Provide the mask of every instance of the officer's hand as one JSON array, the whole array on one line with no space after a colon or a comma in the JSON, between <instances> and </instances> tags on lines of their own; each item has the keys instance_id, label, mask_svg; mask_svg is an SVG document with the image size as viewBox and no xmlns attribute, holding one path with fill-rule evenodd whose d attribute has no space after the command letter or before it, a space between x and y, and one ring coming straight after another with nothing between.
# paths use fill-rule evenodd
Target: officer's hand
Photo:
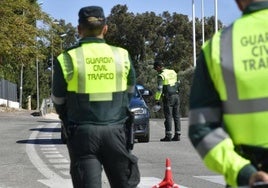
<instances>
[{"instance_id":1,"label":"officer's hand","mask_svg":"<svg viewBox=\"0 0 268 188\"><path fill-rule=\"evenodd\" d=\"M250 187L255 187L253 185L255 184L253 183L259 182L263 182L268 183L268 174L266 172L262 171L259 171L251 175L249 182Z\"/></svg>"}]
</instances>

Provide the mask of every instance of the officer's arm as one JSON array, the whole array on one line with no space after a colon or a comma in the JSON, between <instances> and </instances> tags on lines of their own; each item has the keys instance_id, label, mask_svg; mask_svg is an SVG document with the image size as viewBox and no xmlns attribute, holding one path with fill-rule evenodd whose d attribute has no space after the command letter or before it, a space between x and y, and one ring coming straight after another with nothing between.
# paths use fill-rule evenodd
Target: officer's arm
<instances>
[{"instance_id":1,"label":"officer's arm","mask_svg":"<svg viewBox=\"0 0 268 188\"><path fill-rule=\"evenodd\" d=\"M128 95L129 100L131 100L131 99L133 96L135 89L136 79L136 75L134 67L132 64L132 62L130 58L129 57L130 63L130 68L129 73L127 79Z\"/></svg>"},{"instance_id":2,"label":"officer's arm","mask_svg":"<svg viewBox=\"0 0 268 188\"><path fill-rule=\"evenodd\" d=\"M65 120L67 115L66 114L65 102L67 89L67 83L65 82L62 70L57 59L55 59L54 62L54 68L53 81L52 98L56 111L59 115L60 119L64 121Z\"/></svg>"},{"instance_id":3,"label":"officer's arm","mask_svg":"<svg viewBox=\"0 0 268 188\"><path fill-rule=\"evenodd\" d=\"M221 105L221 101L210 78L206 65L204 56L202 53L198 59L194 77L190 95L189 133L188 131L189 137L193 145L198 152L207 167L212 170L224 175L225 179L229 185L233 186L240 185L247 185L251 174L257 170L251 165L249 161L243 158L234 151L234 145L228 134L227 134L223 128Z\"/></svg>"},{"instance_id":4,"label":"officer's arm","mask_svg":"<svg viewBox=\"0 0 268 188\"><path fill-rule=\"evenodd\" d=\"M158 102L160 100L163 90L163 78L159 75L158 74L157 81L157 90L155 94L155 100Z\"/></svg>"}]
</instances>

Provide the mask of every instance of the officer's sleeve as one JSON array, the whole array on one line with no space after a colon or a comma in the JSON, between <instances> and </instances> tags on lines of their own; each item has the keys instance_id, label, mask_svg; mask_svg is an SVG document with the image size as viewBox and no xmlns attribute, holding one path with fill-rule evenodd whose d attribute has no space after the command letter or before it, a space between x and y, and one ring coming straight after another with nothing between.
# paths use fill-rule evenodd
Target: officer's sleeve
<instances>
[{"instance_id":1,"label":"officer's sleeve","mask_svg":"<svg viewBox=\"0 0 268 188\"><path fill-rule=\"evenodd\" d=\"M134 67L130 58L129 56L130 66L130 68L129 73L127 79L128 94L129 102L133 96L135 89L136 79L136 75Z\"/></svg>"},{"instance_id":2,"label":"officer's sleeve","mask_svg":"<svg viewBox=\"0 0 268 188\"><path fill-rule=\"evenodd\" d=\"M55 59L54 62L53 82L52 99L57 113L58 113L61 120L65 120L67 115L66 114L65 102L67 90L67 84L64 78L62 70L59 63L57 59Z\"/></svg>"},{"instance_id":3,"label":"officer's sleeve","mask_svg":"<svg viewBox=\"0 0 268 188\"><path fill-rule=\"evenodd\" d=\"M158 74L157 81L157 90L155 94L155 100L158 101L160 100L163 90L163 78L159 75Z\"/></svg>"},{"instance_id":4,"label":"officer's sleeve","mask_svg":"<svg viewBox=\"0 0 268 188\"><path fill-rule=\"evenodd\" d=\"M198 59L190 94L189 128L188 135L193 145L203 160L205 165L210 169L225 176L224 177L227 183L232 186L243 185L247 185L250 175L257 170L252 166L251 166L249 161L243 158L234 151L234 145L228 134L227 134L223 128L221 105L221 101L209 75L208 70L206 66L204 54L202 52Z\"/></svg>"}]
</instances>

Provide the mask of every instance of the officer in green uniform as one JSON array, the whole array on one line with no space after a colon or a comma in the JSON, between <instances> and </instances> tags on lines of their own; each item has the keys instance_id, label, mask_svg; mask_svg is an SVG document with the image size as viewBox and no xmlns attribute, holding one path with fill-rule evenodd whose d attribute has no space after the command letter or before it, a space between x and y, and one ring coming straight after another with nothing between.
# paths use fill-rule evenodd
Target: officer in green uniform
<instances>
[{"instance_id":1,"label":"officer in green uniform","mask_svg":"<svg viewBox=\"0 0 268 188\"><path fill-rule=\"evenodd\" d=\"M210 169L223 175L228 185L233 187L242 186L253 186L254 182L261 181L268 182L268 86L268 0L236 0L237 5L243 13L242 17L233 22L230 26L216 33L210 40L205 43L198 59L190 95L189 136L193 145L203 159L205 165Z\"/></svg>"},{"instance_id":2,"label":"officer in green uniform","mask_svg":"<svg viewBox=\"0 0 268 188\"><path fill-rule=\"evenodd\" d=\"M180 141L181 130L180 117L179 109L180 107L180 102L178 90L178 78L177 73L173 70L165 68L162 62L156 61L154 64L154 69L158 72L157 83L158 84L157 91L155 95L155 100L158 105L161 98L162 98L163 103L163 107L165 119L164 123L165 127L165 137L159 140L162 141ZM174 131L175 133L172 139L172 117L174 121Z\"/></svg>"},{"instance_id":3,"label":"officer in green uniform","mask_svg":"<svg viewBox=\"0 0 268 188\"><path fill-rule=\"evenodd\" d=\"M70 171L74 188L101 188L102 182L101 180L103 167L112 188L135 188L139 184L140 176L136 157L130 153L127 147L124 123L128 117L128 106L133 93L136 79L134 70L128 53L125 49L109 45L105 43L104 36L108 29L102 7L96 6L90 6L79 9L78 31L81 38L78 44L59 55L55 63L53 81L53 92L52 97L56 110L66 129L68 137L67 144L71 162Z\"/></svg>"}]
</instances>

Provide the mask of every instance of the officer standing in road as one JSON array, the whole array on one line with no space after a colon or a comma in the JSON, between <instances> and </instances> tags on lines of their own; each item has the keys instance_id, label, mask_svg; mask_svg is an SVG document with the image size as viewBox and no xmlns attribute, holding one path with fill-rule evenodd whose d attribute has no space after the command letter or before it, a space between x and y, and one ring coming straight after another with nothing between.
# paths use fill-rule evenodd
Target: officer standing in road
<instances>
[{"instance_id":1,"label":"officer standing in road","mask_svg":"<svg viewBox=\"0 0 268 188\"><path fill-rule=\"evenodd\" d=\"M53 100L57 112L60 118L64 123L68 136L67 144L71 162L70 171L74 188L101 188L102 183L101 178L102 169L103 167L107 177L112 188L135 188L139 184L140 176L136 157L130 153L127 147L124 123L128 117L128 108L130 100L134 92L134 87L136 79L134 70L128 53L125 49L109 45L105 42L104 37L107 32L108 28L102 8L97 6L90 6L79 9L79 20L78 31L81 39L77 45L59 55L55 64L53 82Z\"/></svg>"},{"instance_id":2,"label":"officer standing in road","mask_svg":"<svg viewBox=\"0 0 268 188\"><path fill-rule=\"evenodd\" d=\"M162 141L180 141L181 130L180 117L179 109L180 107L180 102L178 90L178 78L177 73L173 70L165 68L162 62L158 61L157 60L154 64L154 69L158 72L157 83L158 84L157 91L155 95L155 98L156 104L160 104L160 101L161 97L162 97L165 120L164 124L165 126L165 137L159 140ZM174 121L174 131L175 133L172 139L172 117Z\"/></svg>"},{"instance_id":3,"label":"officer standing in road","mask_svg":"<svg viewBox=\"0 0 268 188\"><path fill-rule=\"evenodd\" d=\"M233 187L250 185L251 188L255 182L260 181L268 182L268 120L268 30L268 0L236 0L237 5L243 13L242 17L233 22L230 26L216 33L210 40L205 43L198 59L190 96L189 136L193 145L200 155L208 168L223 175L228 185Z\"/></svg>"}]
</instances>

